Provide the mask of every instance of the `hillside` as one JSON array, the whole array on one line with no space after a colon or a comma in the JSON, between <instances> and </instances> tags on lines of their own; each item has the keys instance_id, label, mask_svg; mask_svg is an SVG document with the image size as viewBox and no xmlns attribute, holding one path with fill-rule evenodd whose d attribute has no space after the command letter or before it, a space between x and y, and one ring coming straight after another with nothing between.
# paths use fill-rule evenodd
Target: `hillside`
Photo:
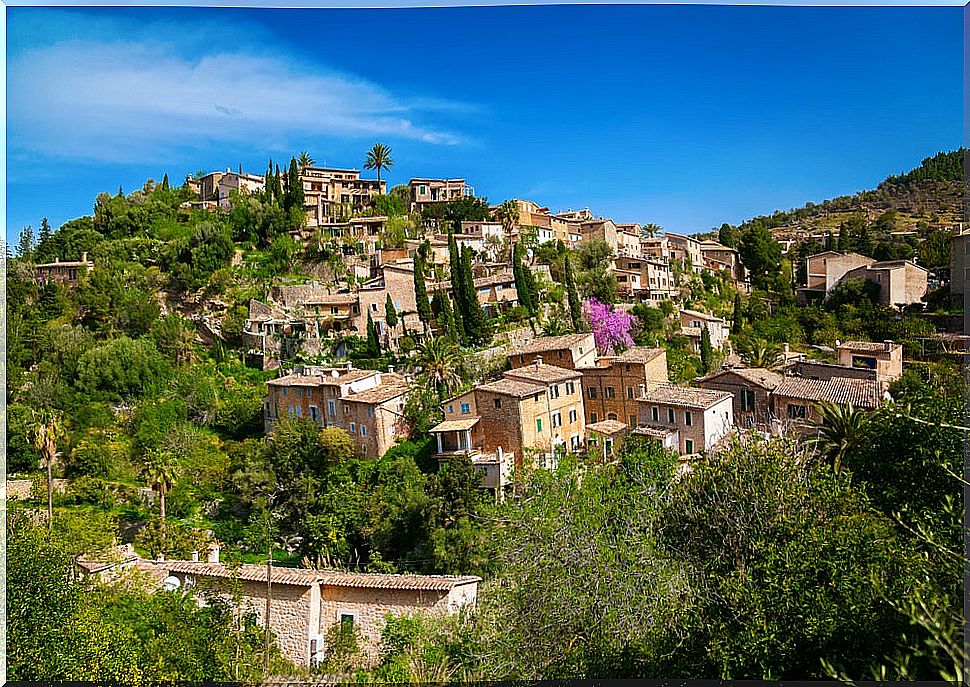
<instances>
[{"instance_id":1,"label":"hillside","mask_svg":"<svg viewBox=\"0 0 970 687\"><path fill-rule=\"evenodd\" d=\"M867 224L873 224L885 215L882 226L889 231L900 232L916 231L921 237L927 237L933 230L946 228L961 220L963 189L963 158L966 148L954 151L942 152L923 160L919 166L905 173L889 176L874 189L826 200L818 204L810 202L803 207L752 218L741 225L740 229L758 225L767 226L778 240L798 240L828 232L838 234L840 225L863 217Z\"/></svg>"}]
</instances>

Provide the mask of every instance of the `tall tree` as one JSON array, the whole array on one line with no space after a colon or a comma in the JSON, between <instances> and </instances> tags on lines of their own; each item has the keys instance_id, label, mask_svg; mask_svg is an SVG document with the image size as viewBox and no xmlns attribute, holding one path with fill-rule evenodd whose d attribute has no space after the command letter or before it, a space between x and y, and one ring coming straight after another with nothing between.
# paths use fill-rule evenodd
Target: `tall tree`
<instances>
[{"instance_id":1,"label":"tall tree","mask_svg":"<svg viewBox=\"0 0 970 687\"><path fill-rule=\"evenodd\" d=\"M490 330L486 315L478 299L472 271L472 252L470 246L464 245L461 251L461 271L464 283L463 295L465 311L463 315L467 334L471 342L480 345L486 343L490 336Z\"/></svg>"},{"instance_id":2,"label":"tall tree","mask_svg":"<svg viewBox=\"0 0 970 687\"><path fill-rule=\"evenodd\" d=\"M462 273L460 255L453 232L449 231L450 280L452 288L453 311L457 334L460 342L467 343L467 337L466 324L464 320L465 303L464 292L464 282L462 278Z\"/></svg>"},{"instance_id":3,"label":"tall tree","mask_svg":"<svg viewBox=\"0 0 970 687\"><path fill-rule=\"evenodd\" d=\"M583 326L582 309L577 290L570 263L569 254L567 253L564 258L564 279L567 292L567 298L573 330L578 333L583 331Z\"/></svg>"},{"instance_id":4,"label":"tall tree","mask_svg":"<svg viewBox=\"0 0 970 687\"><path fill-rule=\"evenodd\" d=\"M860 449L869 423L869 414L851 404L840 404L822 401L816 407L819 417L818 421L809 422L809 425L817 434L809 440L810 444L816 447L829 462L836 474L840 473L844 458L848 452Z\"/></svg>"},{"instance_id":5,"label":"tall tree","mask_svg":"<svg viewBox=\"0 0 970 687\"><path fill-rule=\"evenodd\" d=\"M421 245L416 253L414 264L414 285L416 301L416 306L419 317L426 331L429 324L432 318L431 313L431 308L428 299L425 278L425 253L422 249L424 244Z\"/></svg>"},{"instance_id":6,"label":"tall tree","mask_svg":"<svg viewBox=\"0 0 970 687\"><path fill-rule=\"evenodd\" d=\"M415 364L421 368L421 376L428 386L436 392L440 403L448 394L458 388L462 381L460 371L462 364L461 351L454 342L444 337L434 337L424 342L418 347L414 360Z\"/></svg>"},{"instance_id":7,"label":"tall tree","mask_svg":"<svg viewBox=\"0 0 970 687\"><path fill-rule=\"evenodd\" d=\"M743 323L742 316L743 318L742 302L740 293L736 293L734 299L731 333L735 335L741 334Z\"/></svg>"},{"instance_id":8,"label":"tall tree","mask_svg":"<svg viewBox=\"0 0 970 687\"><path fill-rule=\"evenodd\" d=\"M378 189L380 186L382 170L390 169L394 164L391 154L391 150L381 142L377 142L368 153L364 165L365 169L376 169L377 173Z\"/></svg>"},{"instance_id":9,"label":"tall tree","mask_svg":"<svg viewBox=\"0 0 970 687\"><path fill-rule=\"evenodd\" d=\"M16 254L20 259L28 262L32 260L35 249L34 235L32 226L28 224L23 227L20 233L18 243L16 249Z\"/></svg>"},{"instance_id":10,"label":"tall tree","mask_svg":"<svg viewBox=\"0 0 970 687\"><path fill-rule=\"evenodd\" d=\"M166 172L163 176L161 187L163 190L167 191L170 189L169 180L167 173Z\"/></svg>"},{"instance_id":11,"label":"tall tree","mask_svg":"<svg viewBox=\"0 0 970 687\"><path fill-rule=\"evenodd\" d=\"M527 270L523 263L522 256L523 250L521 244L515 244L513 250L513 274L519 303L524 307L531 317L536 316L537 304L533 302L532 295L532 290L525 274Z\"/></svg>"},{"instance_id":12,"label":"tall tree","mask_svg":"<svg viewBox=\"0 0 970 687\"><path fill-rule=\"evenodd\" d=\"M302 208L304 203L304 195L303 184L300 176L300 172L296 158L291 158L287 178L287 190L284 202L284 207L288 210L295 207Z\"/></svg>"},{"instance_id":13,"label":"tall tree","mask_svg":"<svg viewBox=\"0 0 970 687\"><path fill-rule=\"evenodd\" d=\"M379 358L381 355L381 349L380 342L376 326L372 318L370 311L368 311L367 326L367 353L370 358Z\"/></svg>"},{"instance_id":14,"label":"tall tree","mask_svg":"<svg viewBox=\"0 0 970 687\"><path fill-rule=\"evenodd\" d=\"M39 234L37 244L37 248L43 250L49 248L49 243L52 237L52 231L47 217L43 217L41 220Z\"/></svg>"},{"instance_id":15,"label":"tall tree","mask_svg":"<svg viewBox=\"0 0 970 687\"><path fill-rule=\"evenodd\" d=\"M398 322L398 315L392 299L389 292L386 297L385 308L385 320L389 328L393 328L397 326Z\"/></svg>"},{"instance_id":16,"label":"tall tree","mask_svg":"<svg viewBox=\"0 0 970 687\"><path fill-rule=\"evenodd\" d=\"M34 414L27 428L28 439L32 440L33 446L41 455L40 465L45 471L47 482L48 508L48 528L53 526L53 480L52 473L54 465L58 463L62 453L57 450L58 443L67 437L65 421L62 415L56 411L45 410Z\"/></svg>"},{"instance_id":17,"label":"tall tree","mask_svg":"<svg viewBox=\"0 0 970 687\"><path fill-rule=\"evenodd\" d=\"M700 349L700 357L705 373L710 373L713 363L713 349L708 328L705 326L701 326Z\"/></svg>"},{"instance_id":18,"label":"tall tree","mask_svg":"<svg viewBox=\"0 0 970 687\"><path fill-rule=\"evenodd\" d=\"M504 201L499 207L496 214L501 223L507 239L508 244L511 250L512 244L512 238L519 221L519 210L517 202L513 199L509 199Z\"/></svg>"},{"instance_id":19,"label":"tall tree","mask_svg":"<svg viewBox=\"0 0 970 687\"><path fill-rule=\"evenodd\" d=\"M298 163L301 169L301 170L305 170L309 167L312 167L315 163L314 159L310 156L308 152L304 150L300 154L298 158Z\"/></svg>"},{"instance_id":20,"label":"tall tree","mask_svg":"<svg viewBox=\"0 0 970 687\"><path fill-rule=\"evenodd\" d=\"M156 450L146 454L142 467L142 475L151 487L159 493L159 512L163 536L164 540L166 513L166 496L177 480L181 471L173 453L163 450Z\"/></svg>"}]
</instances>

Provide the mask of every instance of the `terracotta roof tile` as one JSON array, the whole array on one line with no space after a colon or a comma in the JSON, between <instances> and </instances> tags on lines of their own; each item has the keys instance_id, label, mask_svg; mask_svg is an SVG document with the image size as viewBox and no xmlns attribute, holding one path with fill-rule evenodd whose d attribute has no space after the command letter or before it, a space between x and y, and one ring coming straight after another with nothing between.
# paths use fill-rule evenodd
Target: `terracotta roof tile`
<instances>
[{"instance_id":1,"label":"terracotta roof tile","mask_svg":"<svg viewBox=\"0 0 970 687\"><path fill-rule=\"evenodd\" d=\"M560 381L564 381L582 377L579 371L567 369L543 363L539 365L532 364L519 368L505 372L504 376L509 379L515 379L529 381L533 381L537 383L550 383Z\"/></svg>"},{"instance_id":2,"label":"terracotta roof tile","mask_svg":"<svg viewBox=\"0 0 970 687\"><path fill-rule=\"evenodd\" d=\"M791 398L817 402L824 401L842 404L850 403L857 407L871 409L878 407L883 400L881 384L875 380L843 378L834 378L830 380L819 380L794 377L787 377L773 392L774 396Z\"/></svg>"},{"instance_id":3,"label":"terracotta roof tile","mask_svg":"<svg viewBox=\"0 0 970 687\"><path fill-rule=\"evenodd\" d=\"M539 393L545 393L545 385L538 384L509 378L504 378L497 381L481 385L475 389L479 390L511 396L519 398Z\"/></svg>"},{"instance_id":4,"label":"terracotta roof tile","mask_svg":"<svg viewBox=\"0 0 970 687\"><path fill-rule=\"evenodd\" d=\"M592 349L592 334L568 334L570 335L541 337L535 339L521 346L508 350L506 354L510 356L519 354L536 353L558 350L567 349L584 342L589 341Z\"/></svg>"},{"instance_id":5,"label":"terracotta roof tile","mask_svg":"<svg viewBox=\"0 0 970 687\"><path fill-rule=\"evenodd\" d=\"M706 409L726 398L731 398L732 394L728 392L692 387L686 387L670 384L663 384L651 390L639 399L640 401L684 407Z\"/></svg>"}]
</instances>

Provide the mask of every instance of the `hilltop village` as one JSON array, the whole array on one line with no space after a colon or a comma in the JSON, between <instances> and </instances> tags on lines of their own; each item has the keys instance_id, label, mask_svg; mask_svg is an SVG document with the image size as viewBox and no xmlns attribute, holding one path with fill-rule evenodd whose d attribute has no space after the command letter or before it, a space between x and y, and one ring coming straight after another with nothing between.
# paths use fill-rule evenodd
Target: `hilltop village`
<instances>
[{"instance_id":1,"label":"hilltop village","mask_svg":"<svg viewBox=\"0 0 970 687\"><path fill-rule=\"evenodd\" d=\"M83 652L67 661L72 680L130 677L208 679L275 674L359 675L390 681L585 675L602 668L673 675L700 656L724 677L835 676L869 669L908 649L895 638L913 616L885 600L912 586L913 526L893 524L894 513L924 514L960 491L947 475L959 464L955 365L966 351L963 315L970 233L934 188L953 185L958 153L945 153L861 196L692 234L515 197L494 204L467 178L416 178L388 187L392 151L378 143L359 169L318 166L306 152L259 174L230 169L187 176L181 186L150 180L133 193L99 194L91 216L23 232L8 263L8 496L19 533L11 557L55 547L80 594L73 604L96 603L134 638L148 633L105 588L157 605L157 590L209 598L212 604L181 611L201 634L192 638L200 667L157 673L159 662L113 664L101 653L91 673L81 669ZM798 628L784 610L775 618L786 649L748 660L758 641L737 626L793 593L795 559L836 580L811 604L826 622ZM731 538L732 527L761 508L774 530ZM635 631L624 625L637 608L657 613L631 646L615 644ZM950 571L933 569L920 593L949 595ZM45 653L32 635L14 666ZM865 608L861 629L835 608ZM688 609L678 585L689 585L703 600ZM926 529L951 534L947 523L921 521ZM868 592L860 582L879 569L882 577ZM943 669L926 656L922 676ZM717 632L732 638L706 653ZM719 539L735 558L721 559ZM549 628L571 632L564 643Z\"/></svg>"}]
</instances>

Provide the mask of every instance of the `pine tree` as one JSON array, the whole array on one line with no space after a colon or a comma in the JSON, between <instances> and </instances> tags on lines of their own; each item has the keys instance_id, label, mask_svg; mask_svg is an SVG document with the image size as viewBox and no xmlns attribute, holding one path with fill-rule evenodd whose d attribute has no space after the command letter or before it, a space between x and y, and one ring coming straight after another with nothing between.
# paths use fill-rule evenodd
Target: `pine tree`
<instances>
[{"instance_id":1,"label":"pine tree","mask_svg":"<svg viewBox=\"0 0 970 687\"><path fill-rule=\"evenodd\" d=\"M397 326L398 322L398 315L392 299L389 292L386 297L385 308L385 320L389 328L393 328Z\"/></svg>"},{"instance_id":2,"label":"pine tree","mask_svg":"<svg viewBox=\"0 0 970 687\"><path fill-rule=\"evenodd\" d=\"M700 354L701 360L705 373L710 372L713 362L713 349L710 338L710 335L707 326L701 327L700 348Z\"/></svg>"},{"instance_id":3,"label":"pine tree","mask_svg":"<svg viewBox=\"0 0 970 687\"><path fill-rule=\"evenodd\" d=\"M367 326L367 353L369 358L381 358L381 348L377 328L372 318L370 311L368 311Z\"/></svg>"},{"instance_id":4,"label":"pine tree","mask_svg":"<svg viewBox=\"0 0 970 687\"><path fill-rule=\"evenodd\" d=\"M47 218L43 217L40 224L40 228L37 246L40 247L51 240L52 232L51 227Z\"/></svg>"},{"instance_id":5,"label":"pine tree","mask_svg":"<svg viewBox=\"0 0 970 687\"><path fill-rule=\"evenodd\" d=\"M424 326L426 331L432 317L431 307L428 299L425 278L425 260L423 251L419 249L415 255L414 268L414 285L416 301L416 306L419 318Z\"/></svg>"},{"instance_id":6,"label":"pine tree","mask_svg":"<svg viewBox=\"0 0 970 687\"><path fill-rule=\"evenodd\" d=\"M735 293L731 332L734 336L740 334L742 329L742 303L740 293Z\"/></svg>"},{"instance_id":7,"label":"pine tree","mask_svg":"<svg viewBox=\"0 0 970 687\"><path fill-rule=\"evenodd\" d=\"M453 314L457 339L463 343L468 343L467 331L465 317L464 281L461 275L461 259L453 233L449 230L450 278L452 289Z\"/></svg>"},{"instance_id":8,"label":"pine tree","mask_svg":"<svg viewBox=\"0 0 970 687\"><path fill-rule=\"evenodd\" d=\"M583 331L583 323L581 307L574 279L572 273L571 266L568 253L564 256L564 279L566 287L568 303L573 330L578 333Z\"/></svg>"},{"instance_id":9,"label":"pine tree","mask_svg":"<svg viewBox=\"0 0 970 687\"><path fill-rule=\"evenodd\" d=\"M34 238L32 226L28 224L23 227L20 233L19 239L16 250L17 257L28 262L32 260L35 250Z\"/></svg>"}]
</instances>

